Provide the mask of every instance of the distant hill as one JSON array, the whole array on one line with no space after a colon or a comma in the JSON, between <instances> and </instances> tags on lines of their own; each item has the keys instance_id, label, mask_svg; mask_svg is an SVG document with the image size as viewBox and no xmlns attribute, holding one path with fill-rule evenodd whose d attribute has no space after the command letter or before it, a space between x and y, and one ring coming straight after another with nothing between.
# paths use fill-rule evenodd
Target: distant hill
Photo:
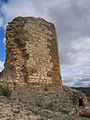
<instances>
[{"instance_id":1,"label":"distant hill","mask_svg":"<svg viewBox=\"0 0 90 120\"><path fill-rule=\"evenodd\" d=\"M85 93L87 97L90 97L90 87L85 88L81 87L76 88L78 87L73 87L71 88L79 90Z\"/></svg>"}]
</instances>

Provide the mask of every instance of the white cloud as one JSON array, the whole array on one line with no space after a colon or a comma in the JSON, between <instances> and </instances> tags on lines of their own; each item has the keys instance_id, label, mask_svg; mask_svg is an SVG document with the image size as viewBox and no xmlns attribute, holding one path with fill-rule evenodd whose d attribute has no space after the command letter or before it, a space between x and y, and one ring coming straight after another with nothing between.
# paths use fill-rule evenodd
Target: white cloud
<instances>
[{"instance_id":1,"label":"white cloud","mask_svg":"<svg viewBox=\"0 0 90 120\"><path fill-rule=\"evenodd\" d=\"M3 17L0 17L0 27L2 27L4 23Z\"/></svg>"},{"instance_id":2,"label":"white cloud","mask_svg":"<svg viewBox=\"0 0 90 120\"><path fill-rule=\"evenodd\" d=\"M6 44L6 38L3 38L3 43Z\"/></svg>"},{"instance_id":3,"label":"white cloud","mask_svg":"<svg viewBox=\"0 0 90 120\"><path fill-rule=\"evenodd\" d=\"M90 50L90 38L87 38L83 37L85 38L80 38L76 40L73 40L71 44L73 45L71 47L76 50Z\"/></svg>"},{"instance_id":4,"label":"white cloud","mask_svg":"<svg viewBox=\"0 0 90 120\"><path fill-rule=\"evenodd\" d=\"M90 48L90 38L81 38L79 39L73 40L70 45L72 51L71 51L66 55L70 58L71 64L69 65L62 65L62 74L63 82L65 85L72 86L81 86L85 87L90 85L90 52L89 54Z\"/></svg>"},{"instance_id":5,"label":"white cloud","mask_svg":"<svg viewBox=\"0 0 90 120\"><path fill-rule=\"evenodd\" d=\"M8 22L12 20L14 18L18 16L29 16L42 17L48 20L49 20L49 16L47 10L49 9L45 6L48 5L44 3L43 5L41 1L42 0L37 1L39 2L35 1L37 2L30 0L12 0L14 1L10 0L9 0L7 4L3 4L1 10L4 15L6 18L6 22Z\"/></svg>"},{"instance_id":6,"label":"white cloud","mask_svg":"<svg viewBox=\"0 0 90 120\"><path fill-rule=\"evenodd\" d=\"M4 68L4 62L0 61L0 73Z\"/></svg>"},{"instance_id":7,"label":"white cloud","mask_svg":"<svg viewBox=\"0 0 90 120\"><path fill-rule=\"evenodd\" d=\"M89 64L90 66L89 60L90 62L90 51L89 53L90 49L90 38L80 38L76 40L73 40L71 43L71 50L72 50L70 54L71 60L72 61L74 61L74 64L80 65L84 66Z\"/></svg>"}]
</instances>

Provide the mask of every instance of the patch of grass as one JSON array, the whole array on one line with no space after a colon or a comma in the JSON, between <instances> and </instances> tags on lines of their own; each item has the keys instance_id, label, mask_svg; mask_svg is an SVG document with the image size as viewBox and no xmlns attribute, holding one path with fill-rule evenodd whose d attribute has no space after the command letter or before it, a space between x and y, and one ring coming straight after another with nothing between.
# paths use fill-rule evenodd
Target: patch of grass
<instances>
[{"instance_id":1,"label":"patch of grass","mask_svg":"<svg viewBox=\"0 0 90 120\"><path fill-rule=\"evenodd\" d=\"M53 111L53 104L51 103L50 102L46 108L47 109Z\"/></svg>"},{"instance_id":2,"label":"patch of grass","mask_svg":"<svg viewBox=\"0 0 90 120\"><path fill-rule=\"evenodd\" d=\"M41 107L41 103L37 103L37 106L40 107Z\"/></svg>"},{"instance_id":3,"label":"patch of grass","mask_svg":"<svg viewBox=\"0 0 90 120\"><path fill-rule=\"evenodd\" d=\"M0 85L0 91L1 95L8 97L12 94L12 90L9 86L5 85Z\"/></svg>"}]
</instances>

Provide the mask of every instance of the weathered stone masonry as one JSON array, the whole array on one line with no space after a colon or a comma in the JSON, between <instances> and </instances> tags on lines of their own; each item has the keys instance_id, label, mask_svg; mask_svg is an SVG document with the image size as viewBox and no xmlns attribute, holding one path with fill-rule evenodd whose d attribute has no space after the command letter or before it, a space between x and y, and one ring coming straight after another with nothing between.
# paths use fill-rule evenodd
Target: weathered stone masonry
<instances>
[{"instance_id":1,"label":"weathered stone masonry","mask_svg":"<svg viewBox=\"0 0 90 120\"><path fill-rule=\"evenodd\" d=\"M35 84L47 84L60 85L62 84L60 68L60 64L58 52L58 48L56 34L55 28L53 24L46 21L44 19L31 17L18 17L8 24L6 31L6 58L5 67L1 78L5 79L3 80L13 85L20 84L28 83Z\"/></svg>"},{"instance_id":2,"label":"weathered stone masonry","mask_svg":"<svg viewBox=\"0 0 90 120\"><path fill-rule=\"evenodd\" d=\"M57 41L55 28L53 24L46 21L44 19L31 17L18 17L8 24L6 31L6 58L4 70L0 73L0 83L7 84L11 87L15 87L11 96L9 100L14 101L14 103L12 104L19 102L18 106L19 105L21 106L20 102L25 104L25 106L38 106L38 105L45 109L49 109L49 108L54 111L60 111L67 114L72 115L77 113L77 111L81 110L81 108L87 107L87 99L85 95L79 91L73 90L65 86L62 86L61 74L60 69L60 65L59 58ZM50 115L50 120L51 118L51 113ZM16 85L20 85L21 86L16 86ZM41 112L40 108L39 111ZM31 84L36 84L34 85ZM50 86L47 85L49 84ZM60 88L61 85L62 87ZM60 117L61 113L59 116Z\"/></svg>"}]
</instances>

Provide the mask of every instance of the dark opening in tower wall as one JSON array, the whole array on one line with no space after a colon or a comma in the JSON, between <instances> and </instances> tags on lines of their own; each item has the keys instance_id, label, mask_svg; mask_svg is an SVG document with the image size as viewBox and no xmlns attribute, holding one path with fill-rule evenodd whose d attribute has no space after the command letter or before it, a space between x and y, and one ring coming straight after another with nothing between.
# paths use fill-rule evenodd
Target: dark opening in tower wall
<instances>
[{"instance_id":1,"label":"dark opening in tower wall","mask_svg":"<svg viewBox=\"0 0 90 120\"><path fill-rule=\"evenodd\" d=\"M79 98L78 103L79 101L79 105L80 107L84 106L83 99L84 98Z\"/></svg>"}]
</instances>

